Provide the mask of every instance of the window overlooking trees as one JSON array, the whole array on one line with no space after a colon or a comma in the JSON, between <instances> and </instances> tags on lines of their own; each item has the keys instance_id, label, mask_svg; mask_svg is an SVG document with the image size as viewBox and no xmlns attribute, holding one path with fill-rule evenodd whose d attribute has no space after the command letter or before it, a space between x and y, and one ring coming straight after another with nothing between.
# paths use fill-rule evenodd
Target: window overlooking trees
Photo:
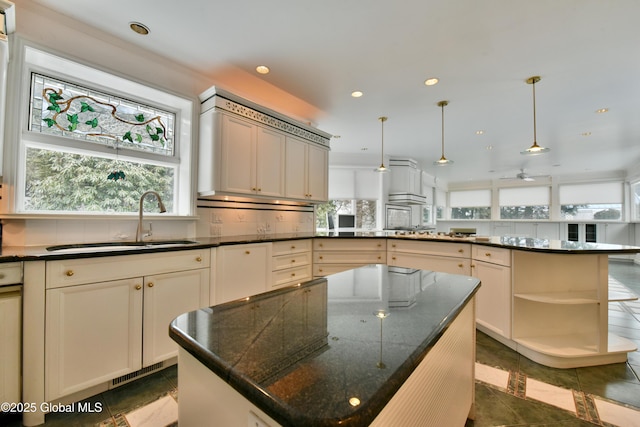
<instances>
[{"instance_id":1,"label":"window overlooking trees","mask_svg":"<svg viewBox=\"0 0 640 427\"><path fill-rule=\"evenodd\" d=\"M128 214L137 213L141 194L148 190L156 190L161 196L169 214L192 215L190 180L192 101L152 88L37 50L27 46L25 50L24 81L24 94L29 97L29 113L24 131L20 131L20 147L15 175L16 201L13 210L17 212L54 213Z\"/></svg>"},{"instance_id":2,"label":"window overlooking trees","mask_svg":"<svg viewBox=\"0 0 640 427\"><path fill-rule=\"evenodd\" d=\"M449 195L449 199L451 210L451 219L465 219L470 220L487 219L491 219L491 190L465 190L463 191L451 191Z\"/></svg>"},{"instance_id":3,"label":"window overlooking trees","mask_svg":"<svg viewBox=\"0 0 640 427\"><path fill-rule=\"evenodd\" d=\"M372 230L376 228L376 220L377 204L376 200L353 199L349 200L329 200L327 203L316 205L316 230L329 230L328 216L331 216L334 220L335 227L337 228L337 215L344 214L355 215L355 229Z\"/></svg>"},{"instance_id":4,"label":"window overlooking trees","mask_svg":"<svg viewBox=\"0 0 640 427\"><path fill-rule=\"evenodd\" d=\"M606 182L600 183L561 185L559 188L559 199L562 219L571 220L622 220L623 186L622 182Z\"/></svg>"},{"instance_id":5,"label":"window overlooking trees","mask_svg":"<svg viewBox=\"0 0 640 427\"><path fill-rule=\"evenodd\" d=\"M499 189L500 219L549 219L550 187L541 186L539 187L525 187L503 188Z\"/></svg>"}]
</instances>

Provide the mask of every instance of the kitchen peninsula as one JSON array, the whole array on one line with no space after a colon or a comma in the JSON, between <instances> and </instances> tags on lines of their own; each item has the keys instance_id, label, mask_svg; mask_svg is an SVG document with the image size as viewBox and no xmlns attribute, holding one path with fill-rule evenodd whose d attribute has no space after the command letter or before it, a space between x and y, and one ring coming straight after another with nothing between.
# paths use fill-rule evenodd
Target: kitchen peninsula
<instances>
[{"instance_id":1,"label":"kitchen peninsula","mask_svg":"<svg viewBox=\"0 0 640 427\"><path fill-rule=\"evenodd\" d=\"M172 322L169 335L181 346L179 354L179 424L186 427L202 425L203 420L221 426L259 425L278 426L385 426L393 420L394 425L464 425L467 416L473 418L475 345L474 298L480 282L472 277L444 274L427 286L415 288L406 273L420 275L418 270L400 272L383 265L371 265L249 298L183 314Z\"/></svg>"},{"instance_id":2,"label":"kitchen peninsula","mask_svg":"<svg viewBox=\"0 0 640 427\"><path fill-rule=\"evenodd\" d=\"M445 236L399 236L383 233L356 233L352 235L302 233L195 238L193 243L165 246L121 247L76 247L50 252L43 247L2 247L0 262L23 263L23 399L35 402L53 401L59 398L82 399L106 384L159 363L176 363L167 360L175 351L175 345L167 335L167 324L178 314L226 302L216 296L225 288L237 289L233 281L222 281L220 264L243 266L230 279L255 268L257 264L243 261L246 256L259 261L263 282L232 298L237 299L307 281L313 278L363 265L378 264L431 271L421 285L427 285L442 272L476 277L483 283L476 295L476 327L531 359L548 366L564 368L622 362L635 347L633 343L608 332L608 254L639 254L640 247L591 243L566 242L514 237L460 238ZM66 294L79 297L76 308L85 315L82 321L68 323L69 327L83 326L103 332L93 335L103 343L107 334L114 343L109 346L92 345L85 340L63 343L57 348L51 319L57 319L59 332L63 333L68 306L63 312L58 309ZM137 314L125 312L128 303L117 303L124 312L116 325L112 312L99 296L88 299L97 307L89 310L79 291L110 292L119 288L118 298L129 299ZM23 415L24 425L38 425L44 421L44 414L37 412ZM79 347L110 349L91 358L82 356L83 352ZM155 344L142 343L140 321L146 324L144 338L155 337ZM79 371L76 359L91 361L91 370ZM165 317L146 319L160 303ZM156 352L157 357L144 361L139 352L147 356ZM105 312L100 324L96 315L99 308ZM82 335L58 333L58 337L78 337ZM97 357L109 359L110 364L97 362ZM152 299L152 295L165 296L162 301ZM285 283L279 279L286 276L294 280ZM76 368L56 369L53 364ZM69 382L58 374L72 375ZM135 349L135 357L128 354L129 349ZM167 285L167 294L162 294L163 285ZM220 258L222 252L233 257ZM175 285L177 294L169 293ZM120 352L117 359L111 352Z\"/></svg>"}]
</instances>

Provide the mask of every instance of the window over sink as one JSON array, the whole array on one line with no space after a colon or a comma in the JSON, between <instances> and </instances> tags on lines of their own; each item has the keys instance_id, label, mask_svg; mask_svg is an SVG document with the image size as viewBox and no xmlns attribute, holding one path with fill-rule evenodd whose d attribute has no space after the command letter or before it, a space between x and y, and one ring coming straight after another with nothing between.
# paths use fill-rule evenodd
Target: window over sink
<instances>
[{"instance_id":1,"label":"window over sink","mask_svg":"<svg viewBox=\"0 0 640 427\"><path fill-rule=\"evenodd\" d=\"M18 141L15 168L7 179L14 180L15 198L10 209L13 213L42 214L137 214L140 195L147 190L156 190L161 196L170 215L191 215L192 204L191 187L191 129L193 104L191 100L24 45L24 60L19 74L21 103L28 97L27 110L19 116L23 124L16 133Z\"/></svg>"}]
</instances>

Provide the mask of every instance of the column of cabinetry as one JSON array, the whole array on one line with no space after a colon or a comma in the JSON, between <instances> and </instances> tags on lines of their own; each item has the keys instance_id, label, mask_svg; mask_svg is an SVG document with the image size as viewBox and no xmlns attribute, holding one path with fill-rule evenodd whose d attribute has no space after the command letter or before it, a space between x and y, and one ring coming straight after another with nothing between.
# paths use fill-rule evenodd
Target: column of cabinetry
<instances>
[{"instance_id":1,"label":"column of cabinetry","mask_svg":"<svg viewBox=\"0 0 640 427\"><path fill-rule=\"evenodd\" d=\"M177 347L168 335L168 324L177 315L209 305L209 249L174 252L53 261L46 262L45 397L47 401L72 394L170 358L177 355Z\"/></svg>"},{"instance_id":2,"label":"column of cabinetry","mask_svg":"<svg viewBox=\"0 0 640 427\"><path fill-rule=\"evenodd\" d=\"M385 239L365 238L361 239L351 238L315 238L313 245L313 273L314 277L324 276L359 267L370 264L384 264L386 257L385 253L386 249L386 244Z\"/></svg>"},{"instance_id":3,"label":"column of cabinetry","mask_svg":"<svg viewBox=\"0 0 640 427\"><path fill-rule=\"evenodd\" d=\"M397 239L388 239L387 244L387 265L411 268L456 274L471 275L471 244L467 243L459 243L437 242L421 240L421 241Z\"/></svg>"},{"instance_id":4,"label":"column of cabinetry","mask_svg":"<svg viewBox=\"0 0 640 427\"><path fill-rule=\"evenodd\" d=\"M476 295L476 323L484 332L491 333L496 339L495 334L510 340L511 336L511 250L487 246L472 245L472 274L481 280L481 286Z\"/></svg>"},{"instance_id":5,"label":"column of cabinetry","mask_svg":"<svg viewBox=\"0 0 640 427\"><path fill-rule=\"evenodd\" d=\"M16 403L21 401L21 358L22 306L21 290L22 276L22 265L18 262L0 264L0 367L0 402L11 402Z\"/></svg>"},{"instance_id":6,"label":"column of cabinetry","mask_svg":"<svg viewBox=\"0 0 640 427\"><path fill-rule=\"evenodd\" d=\"M272 287L280 287L301 282L312 279L312 239L300 240L277 241L272 243L272 266L273 270Z\"/></svg>"},{"instance_id":7,"label":"column of cabinetry","mask_svg":"<svg viewBox=\"0 0 640 427\"><path fill-rule=\"evenodd\" d=\"M215 262L215 280L214 291L212 295L211 306L265 292L271 288L272 270L272 243L253 243L222 246L216 249Z\"/></svg>"},{"instance_id":8,"label":"column of cabinetry","mask_svg":"<svg viewBox=\"0 0 640 427\"><path fill-rule=\"evenodd\" d=\"M326 201L328 198L328 150L308 143L295 137L287 136L286 141L286 175L285 194L287 198L298 199L303 199L311 201Z\"/></svg>"}]
</instances>

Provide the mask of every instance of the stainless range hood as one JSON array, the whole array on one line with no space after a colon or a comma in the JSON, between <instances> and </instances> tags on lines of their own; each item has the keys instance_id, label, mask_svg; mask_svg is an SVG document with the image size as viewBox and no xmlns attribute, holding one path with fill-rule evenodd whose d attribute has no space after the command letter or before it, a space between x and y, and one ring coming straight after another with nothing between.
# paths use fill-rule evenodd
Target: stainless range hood
<instances>
[{"instance_id":1,"label":"stainless range hood","mask_svg":"<svg viewBox=\"0 0 640 427\"><path fill-rule=\"evenodd\" d=\"M421 193L422 181L422 173L416 161L412 159L405 159L393 158L389 160L391 175L388 201L395 204L418 205L423 205L427 203L427 197Z\"/></svg>"}]
</instances>

